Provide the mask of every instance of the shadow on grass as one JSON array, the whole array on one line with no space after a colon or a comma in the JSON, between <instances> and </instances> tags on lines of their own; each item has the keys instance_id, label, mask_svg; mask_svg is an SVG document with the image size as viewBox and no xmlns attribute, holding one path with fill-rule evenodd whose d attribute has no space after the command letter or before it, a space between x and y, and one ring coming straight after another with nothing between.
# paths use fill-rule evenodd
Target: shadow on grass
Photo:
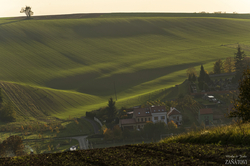
<instances>
[{"instance_id":1,"label":"shadow on grass","mask_svg":"<svg viewBox=\"0 0 250 166\"><path fill-rule=\"evenodd\" d=\"M29 19L25 19L21 20L11 21L10 22L0 23L0 26L14 23L19 22L26 20L31 20Z\"/></svg>"}]
</instances>

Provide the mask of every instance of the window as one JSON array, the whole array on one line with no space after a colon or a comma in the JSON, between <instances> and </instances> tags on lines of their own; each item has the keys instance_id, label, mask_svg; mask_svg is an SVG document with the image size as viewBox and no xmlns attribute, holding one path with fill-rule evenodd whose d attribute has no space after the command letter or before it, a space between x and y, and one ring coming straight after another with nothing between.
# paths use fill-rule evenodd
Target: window
<instances>
[{"instance_id":1,"label":"window","mask_svg":"<svg viewBox=\"0 0 250 166\"><path fill-rule=\"evenodd\" d=\"M161 110L164 111L164 109Z\"/></svg>"},{"instance_id":2,"label":"window","mask_svg":"<svg viewBox=\"0 0 250 166\"><path fill-rule=\"evenodd\" d=\"M177 120L179 120L179 116L177 116Z\"/></svg>"},{"instance_id":3,"label":"window","mask_svg":"<svg viewBox=\"0 0 250 166\"><path fill-rule=\"evenodd\" d=\"M140 122L139 118L138 117L138 122Z\"/></svg>"},{"instance_id":4,"label":"window","mask_svg":"<svg viewBox=\"0 0 250 166\"><path fill-rule=\"evenodd\" d=\"M173 119L176 119L176 116L173 116Z\"/></svg>"},{"instance_id":5,"label":"window","mask_svg":"<svg viewBox=\"0 0 250 166\"><path fill-rule=\"evenodd\" d=\"M160 110L161 109L157 110L160 111Z\"/></svg>"},{"instance_id":6,"label":"window","mask_svg":"<svg viewBox=\"0 0 250 166\"><path fill-rule=\"evenodd\" d=\"M155 110L154 111L155 113Z\"/></svg>"},{"instance_id":7,"label":"window","mask_svg":"<svg viewBox=\"0 0 250 166\"><path fill-rule=\"evenodd\" d=\"M161 120L164 120L165 118L165 116L161 116Z\"/></svg>"},{"instance_id":8,"label":"window","mask_svg":"<svg viewBox=\"0 0 250 166\"><path fill-rule=\"evenodd\" d=\"M143 118L141 118L141 122L143 122Z\"/></svg>"},{"instance_id":9,"label":"window","mask_svg":"<svg viewBox=\"0 0 250 166\"><path fill-rule=\"evenodd\" d=\"M145 118L145 123L147 120L147 118Z\"/></svg>"},{"instance_id":10,"label":"window","mask_svg":"<svg viewBox=\"0 0 250 166\"><path fill-rule=\"evenodd\" d=\"M140 112L137 113L140 114Z\"/></svg>"},{"instance_id":11,"label":"window","mask_svg":"<svg viewBox=\"0 0 250 166\"><path fill-rule=\"evenodd\" d=\"M150 122L150 118L148 118L149 120Z\"/></svg>"},{"instance_id":12,"label":"window","mask_svg":"<svg viewBox=\"0 0 250 166\"><path fill-rule=\"evenodd\" d=\"M154 117L154 120L158 120L158 117Z\"/></svg>"}]
</instances>

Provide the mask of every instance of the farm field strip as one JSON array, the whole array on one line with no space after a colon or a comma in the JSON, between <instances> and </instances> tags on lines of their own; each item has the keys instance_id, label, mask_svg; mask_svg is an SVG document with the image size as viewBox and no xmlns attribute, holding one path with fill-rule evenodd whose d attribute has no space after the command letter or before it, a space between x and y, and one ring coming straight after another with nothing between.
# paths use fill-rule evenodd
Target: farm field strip
<instances>
[{"instance_id":1,"label":"farm field strip","mask_svg":"<svg viewBox=\"0 0 250 166\"><path fill-rule=\"evenodd\" d=\"M238 153L248 156L249 154L248 147L226 146L215 145L209 144L210 145L187 144L173 143L169 144L163 143L148 143L150 144L145 144L129 145L105 148L86 150L79 150L71 152L67 152L52 154L40 154L37 160L37 155L33 155L25 156L13 159L9 158L1 158L0 161L5 164L17 164L21 165L25 164L46 165L53 162L53 164L62 165L63 163L67 163L73 165L81 164L88 165L136 165L140 164L145 165L171 165L176 164L183 165L181 164L190 165L220 165L225 164L226 160L226 155L234 155Z\"/></svg>"}]
</instances>

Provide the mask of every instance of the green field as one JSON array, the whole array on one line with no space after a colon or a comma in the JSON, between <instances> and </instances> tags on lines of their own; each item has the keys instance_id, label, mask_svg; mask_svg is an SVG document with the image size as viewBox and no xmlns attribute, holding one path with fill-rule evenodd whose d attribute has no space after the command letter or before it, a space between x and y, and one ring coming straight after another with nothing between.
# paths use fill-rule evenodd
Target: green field
<instances>
[{"instance_id":1,"label":"green field","mask_svg":"<svg viewBox=\"0 0 250 166\"><path fill-rule=\"evenodd\" d=\"M105 14L97 18L75 19L22 20L0 19L0 79L4 92L15 105L19 117L37 119L41 117L52 116L64 119L69 117L84 116L86 111L90 111L106 105L109 97L114 97L114 81L116 86L117 98L117 107L139 105L144 101L139 101L139 97L162 89L169 88L184 81L187 67L195 67L198 72L202 63L207 71L211 71L214 62L220 58L224 60L227 56L233 57L238 42L247 55L250 51L250 15L237 15L187 14Z\"/></svg>"}]
</instances>

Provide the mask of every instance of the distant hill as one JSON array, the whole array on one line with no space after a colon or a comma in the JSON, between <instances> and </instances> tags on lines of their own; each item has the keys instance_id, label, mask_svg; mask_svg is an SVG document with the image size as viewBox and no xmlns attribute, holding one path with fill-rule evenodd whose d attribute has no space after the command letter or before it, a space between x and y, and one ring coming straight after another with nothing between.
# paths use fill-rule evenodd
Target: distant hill
<instances>
[{"instance_id":1,"label":"distant hill","mask_svg":"<svg viewBox=\"0 0 250 166\"><path fill-rule=\"evenodd\" d=\"M193 66L199 71L200 64L204 64L205 69L210 71L214 62L219 58L224 59L229 56L233 57L238 42L248 55L250 51L249 31L250 23L249 15L235 14L196 14L172 13L168 14L162 13L116 13L112 14L79 14L59 16L38 16L28 20L24 17L4 19L0 19L0 72L0 79L5 83L1 86L10 87L5 89L8 95L24 90L26 96L30 95L35 99L48 96L35 104L34 109L42 108L40 114L44 111L51 115L63 118L80 115L86 112L106 105L109 97L115 97L114 85L118 96L117 106L131 106L141 104L139 97L162 89L169 88L182 82L186 77L186 68ZM20 110L26 108L18 100L28 105L30 98L15 95L12 100ZM39 89L36 93L28 88Z\"/></svg>"}]
</instances>

